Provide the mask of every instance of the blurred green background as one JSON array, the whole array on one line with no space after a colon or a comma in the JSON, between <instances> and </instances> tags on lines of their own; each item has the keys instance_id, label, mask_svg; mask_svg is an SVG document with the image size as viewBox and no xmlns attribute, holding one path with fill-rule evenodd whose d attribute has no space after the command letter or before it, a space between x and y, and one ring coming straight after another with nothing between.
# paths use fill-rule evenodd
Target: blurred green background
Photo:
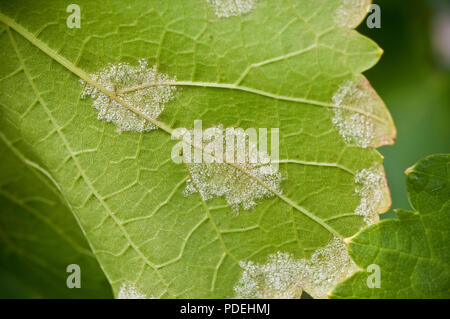
<instances>
[{"instance_id":1,"label":"blurred green background","mask_svg":"<svg viewBox=\"0 0 450 319\"><path fill-rule=\"evenodd\" d=\"M385 146L379 149L385 158L384 162L392 197L392 208L411 209L407 197L404 171L425 156L437 153L450 153L450 0L373 0L381 9L381 28L370 29L364 21L357 30L376 41L385 52L377 66L365 73L374 88L384 100L392 115L397 128L397 142L392 146ZM393 209L382 218L393 217ZM446 47L440 51L437 47Z\"/></svg>"}]
</instances>

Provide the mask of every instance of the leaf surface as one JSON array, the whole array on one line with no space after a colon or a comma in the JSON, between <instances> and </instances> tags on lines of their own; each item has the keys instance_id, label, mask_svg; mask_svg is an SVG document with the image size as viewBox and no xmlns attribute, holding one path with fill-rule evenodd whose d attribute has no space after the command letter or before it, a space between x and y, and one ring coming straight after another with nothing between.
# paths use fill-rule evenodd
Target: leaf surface
<instances>
[{"instance_id":1,"label":"leaf surface","mask_svg":"<svg viewBox=\"0 0 450 319\"><path fill-rule=\"evenodd\" d=\"M349 247L350 254L358 266L365 269L372 264L377 264L380 268L380 288L369 288L367 282L370 272L360 271L337 286L331 297L343 298L450 298L450 277L449 230L448 226L450 222L450 155L433 155L423 159L406 171L408 197L414 212L403 210L396 210L397 219L384 220L364 230L351 240Z\"/></svg>"},{"instance_id":2,"label":"leaf surface","mask_svg":"<svg viewBox=\"0 0 450 319\"><path fill-rule=\"evenodd\" d=\"M128 296L205 298L216 297L279 297L279 286L274 286L274 271L270 261L280 258L285 269L301 264L301 271L294 270L281 280L290 292L287 297L297 297L303 289L315 297L327 297L325 292L353 270L341 240L353 235L368 223L373 223L391 204L381 164L382 158L374 147L392 143L395 138L395 129L387 109L361 73L375 64L382 52L376 44L352 30L366 14L370 1L356 2L339 0L317 1L256 1L249 10L217 11L217 1L191 0L186 1L115 1L107 2L81 1L81 29L67 29L65 1L55 1L44 8L32 1L0 4L0 40L3 50L0 58L1 126L4 135L9 137L8 122L18 131L21 139L52 177L78 220L116 295ZM170 135L177 128L193 129L195 120L202 120L203 127L279 128L279 172L283 178L279 191L244 169L236 185L259 185L269 194L248 207L233 208L225 196L202 197L199 189L186 195L185 190L193 176L187 165L172 162L171 153L177 142ZM135 67L141 59L169 78L177 89L176 95L164 103L162 112L154 119L145 114L137 97L129 94L126 81L111 89L107 79L95 75L120 62ZM154 125L151 131L118 133L116 125L98 120L94 106L101 110L105 101ZM102 100L83 98L80 80L98 93ZM156 91L166 83L151 83ZM121 293L121 287L132 287L130 291ZM138 92L156 92L138 87ZM333 269L333 260L343 264ZM257 276L252 267L256 267L262 277Z\"/></svg>"},{"instance_id":3,"label":"leaf surface","mask_svg":"<svg viewBox=\"0 0 450 319\"><path fill-rule=\"evenodd\" d=\"M49 173L19 150L24 147L19 139L10 141L4 134L0 133L0 198L0 276L3 288L0 294L1 298L108 298L112 296L111 289L85 239L75 219ZM81 289L68 289L66 282L67 278L72 272L66 272L67 265L75 264L81 267ZM9 132L11 135L15 130L11 126Z\"/></svg>"}]
</instances>

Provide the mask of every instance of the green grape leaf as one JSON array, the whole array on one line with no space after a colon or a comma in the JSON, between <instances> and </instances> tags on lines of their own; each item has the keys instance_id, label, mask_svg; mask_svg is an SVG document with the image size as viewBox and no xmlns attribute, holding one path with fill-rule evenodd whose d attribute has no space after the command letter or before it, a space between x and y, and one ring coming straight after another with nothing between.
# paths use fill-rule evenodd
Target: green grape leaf
<instances>
[{"instance_id":1,"label":"green grape leaf","mask_svg":"<svg viewBox=\"0 0 450 319\"><path fill-rule=\"evenodd\" d=\"M362 270L338 285L331 294L333 298L450 298L450 251L449 246L450 234L448 226L450 222L450 155L446 155L432 155L421 160L415 165L406 171L407 179L407 188L409 200L415 211L397 210L395 219L387 219L365 229L350 241L349 246L350 255ZM379 284L377 288L373 283L372 272L364 271L371 264L379 266Z\"/></svg>"},{"instance_id":2,"label":"green grape leaf","mask_svg":"<svg viewBox=\"0 0 450 319\"><path fill-rule=\"evenodd\" d=\"M15 140L10 140L0 131L0 161L1 165L0 176L0 276L3 288L0 292L1 298L108 298L112 296L111 289L95 257L91 251L74 217L50 176L40 165L30 159L19 150ZM81 287L69 289L67 285L67 279L72 272L66 272L67 265L77 264L82 270L80 278ZM10 127L8 132L12 135L14 128Z\"/></svg>"},{"instance_id":3,"label":"green grape leaf","mask_svg":"<svg viewBox=\"0 0 450 319\"><path fill-rule=\"evenodd\" d=\"M383 51L372 41L353 30L365 16L371 1L325 0L317 1L221 0L143 1L78 1L81 28L73 27L74 18L65 1L54 1L44 6L28 0L0 4L0 88L1 132L9 138L9 125L19 132L18 137L52 178L77 219L116 296L120 298L152 298L297 297L304 291L317 298L325 298L332 288L356 270L342 241L378 219L378 215L390 207L390 197L382 165L382 157L374 148L394 142L396 133L392 119L383 102L361 73L374 65ZM193 146L193 153L205 158L222 159L200 142L185 139L191 132L224 131L232 128L268 130L270 161L252 163L247 156L236 164L227 158L221 163L189 163L184 145ZM257 145L263 159L267 156L260 138ZM233 137L248 136L237 131Z\"/></svg>"}]
</instances>

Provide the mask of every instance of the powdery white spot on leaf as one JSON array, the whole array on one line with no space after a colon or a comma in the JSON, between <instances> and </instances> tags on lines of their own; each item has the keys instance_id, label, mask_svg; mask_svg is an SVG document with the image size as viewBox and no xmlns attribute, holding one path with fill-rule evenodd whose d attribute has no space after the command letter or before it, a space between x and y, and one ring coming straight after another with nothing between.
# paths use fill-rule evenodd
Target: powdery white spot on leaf
<instances>
[{"instance_id":1,"label":"powdery white spot on leaf","mask_svg":"<svg viewBox=\"0 0 450 319\"><path fill-rule=\"evenodd\" d=\"M241 278L238 284L235 288L236 298L257 298L284 299L301 298L302 290L301 282L298 281L299 277L299 270L297 266L297 262L291 254L278 252L277 254L269 255L268 260L266 264L257 264L253 262L241 262L240 265L244 270Z\"/></svg>"},{"instance_id":2,"label":"powdery white spot on leaf","mask_svg":"<svg viewBox=\"0 0 450 319\"><path fill-rule=\"evenodd\" d=\"M371 4L371 0L343 0L343 2L338 8L335 13L335 23L339 26L344 26L350 28L354 28L358 26L369 11Z\"/></svg>"},{"instance_id":3,"label":"powdery white spot on leaf","mask_svg":"<svg viewBox=\"0 0 450 319\"><path fill-rule=\"evenodd\" d=\"M148 67L147 62L141 58L138 65L134 66L127 63L110 64L100 72L90 74L90 77L105 88L113 92L117 92L117 96L122 100L135 108L150 118L155 119L162 113L167 103L175 97L176 86L167 85L176 80L166 74L158 73L156 65ZM126 131L134 131L141 132L156 129L155 126L122 105L96 88L81 81L85 86L82 95L83 98L89 96L94 99L93 105L98 111L98 119L117 124L117 132ZM164 85L159 85L144 87L140 87L139 89L121 92L125 90L149 83L164 83Z\"/></svg>"},{"instance_id":4,"label":"powdery white spot on leaf","mask_svg":"<svg viewBox=\"0 0 450 319\"><path fill-rule=\"evenodd\" d=\"M355 211L356 215L364 216L364 220L369 226L379 220L379 214L387 210L390 206L390 196L388 187L386 183L385 175L382 166L375 166L370 168L361 170L355 174L355 182L357 184L355 191L361 198L360 204Z\"/></svg>"},{"instance_id":5,"label":"powdery white spot on leaf","mask_svg":"<svg viewBox=\"0 0 450 319\"><path fill-rule=\"evenodd\" d=\"M396 133L392 119L389 112L383 102L370 85L366 79L362 77L359 81L348 81L339 87L332 99L334 106L332 110L334 114L332 120L333 123L347 143L364 148L371 147L377 147L383 145L392 144L395 139Z\"/></svg>"},{"instance_id":6,"label":"powdery white spot on leaf","mask_svg":"<svg viewBox=\"0 0 450 319\"><path fill-rule=\"evenodd\" d=\"M187 196L198 191L204 200L208 200L215 196L224 196L227 203L237 212L241 204L244 209L249 209L256 205L256 200L275 196L274 194L247 174L257 178L271 189L281 193L282 174L278 171L278 166L271 163L271 159L266 152L258 151L257 144L252 142L246 132L242 129L215 127L219 134L219 138L203 135L203 150L216 150L219 145L223 151L217 152L205 152L203 163L195 163L187 152L183 152L184 161L188 167L191 177L188 181L184 194ZM230 162L235 163L239 168L229 165ZM245 141L245 143L238 143L238 141ZM236 154L241 154L241 157Z\"/></svg>"},{"instance_id":7,"label":"powdery white spot on leaf","mask_svg":"<svg viewBox=\"0 0 450 319\"><path fill-rule=\"evenodd\" d=\"M146 295L140 292L135 285L128 283L123 283L118 294L117 300L118 299L147 299Z\"/></svg>"},{"instance_id":8,"label":"powdery white spot on leaf","mask_svg":"<svg viewBox=\"0 0 450 319\"><path fill-rule=\"evenodd\" d=\"M256 6L256 0L207 0L208 4L214 8L216 16L220 18L227 18L231 16L237 16L248 13L253 10Z\"/></svg>"},{"instance_id":9,"label":"powdery white spot on leaf","mask_svg":"<svg viewBox=\"0 0 450 319\"><path fill-rule=\"evenodd\" d=\"M292 254L279 252L268 256L266 264L259 264L251 261L247 262L241 262L240 265L244 270L239 282L234 289L237 298L300 298L301 294L303 290L315 298L327 298L329 292L341 281L349 277L358 269L349 255L346 247L341 239L335 237L323 248L317 249L310 258L295 259Z\"/></svg>"}]
</instances>

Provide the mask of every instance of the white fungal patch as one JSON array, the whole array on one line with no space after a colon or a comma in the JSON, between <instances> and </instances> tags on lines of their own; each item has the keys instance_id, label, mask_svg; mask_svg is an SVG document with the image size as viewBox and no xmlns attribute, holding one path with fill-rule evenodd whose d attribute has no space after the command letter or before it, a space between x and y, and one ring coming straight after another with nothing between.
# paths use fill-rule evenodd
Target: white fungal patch
<instances>
[{"instance_id":1,"label":"white fungal patch","mask_svg":"<svg viewBox=\"0 0 450 319\"><path fill-rule=\"evenodd\" d=\"M215 196L224 196L228 204L237 212L241 204L244 209L249 209L257 204L255 200L274 196L272 190L282 193L281 186L282 177L278 170L278 166L271 163L271 159L266 152L257 150L257 143L252 141L245 130L231 128L225 129L220 126L203 131L214 130L219 134L215 135L202 134L202 145L195 144L204 150L202 161L192 161L190 152L183 152L184 161L189 168L190 176L184 193L187 196L198 191L204 200L208 200ZM184 134L184 142L186 138L189 134ZM229 164L234 163L238 168ZM261 185L261 181L266 187Z\"/></svg>"},{"instance_id":2,"label":"white fungal patch","mask_svg":"<svg viewBox=\"0 0 450 319\"><path fill-rule=\"evenodd\" d=\"M335 13L335 21L336 25L340 26L344 26L350 28L354 28L359 25L369 10L371 5L371 0L343 0L343 2L338 8Z\"/></svg>"},{"instance_id":3,"label":"white fungal patch","mask_svg":"<svg viewBox=\"0 0 450 319\"><path fill-rule=\"evenodd\" d=\"M220 18L227 18L231 16L237 16L248 13L253 10L256 6L256 0L207 0L208 4L214 8L216 16Z\"/></svg>"},{"instance_id":4,"label":"white fungal patch","mask_svg":"<svg viewBox=\"0 0 450 319\"><path fill-rule=\"evenodd\" d=\"M259 264L252 262L241 262L240 265L244 270L240 280L234 290L237 298L280 298L285 299L300 298L301 294L303 290L315 298L327 298L328 294L338 283L352 275L358 269L349 255L346 247L341 239L335 237L323 248L317 249L310 258L295 259L292 254L279 252L268 256L267 264Z\"/></svg>"},{"instance_id":5,"label":"white fungal patch","mask_svg":"<svg viewBox=\"0 0 450 319\"><path fill-rule=\"evenodd\" d=\"M389 112L384 103L367 80L362 76L358 76L355 80L346 82L338 88L332 99L333 105L331 109L333 113L332 121L336 128L347 143L364 148L391 144L395 141L396 130Z\"/></svg>"},{"instance_id":6,"label":"white fungal patch","mask_svg":"<svg viewBox=\"0 0 450 319\"><path fill-rule=\"evenodd\" d=\"M299 270L297 266L297 261L293 258L291 254L278 252L277 254L269 255L268 260L266 264L257 264L253 262L240 262L240 266L244 269L242 276L238 284L235 288L235 293L237 298L277 299L285 299L300 298L302 293L302 286L299 280Z\"/></svg>"},{"instance_id":7,"label":"white fungal patch","mask_svg":"<svg viewBox=\"0 0 450 319\"><path fill-rule=\"evenodd\" d=\"M146 295L140 292L135 285L128 283L123 283L118 294L117 300L118 299L147 299Z\"/></svg>"},{"instance_id":8,"label":"white fungal patch","mask_svg":"<svg viewBox=\"0 0 450 319\"><path fill-rule=\"evenodd\" d=\"M343 138L349 143L365 148L373 145L375 137L375 124L368 114L372 114L373 111L374 101L368 91L364 90L362 86L354 83L353 81L350 81L339 87L338 91L332 97L333 103L337 107L333 108L334 114L332 121L335 126Z\"/></svg>"},{"instance_id":9,"label":"white fungal patch","mask_svg":"<svg viewBox=\"0 0 450 319\"><path fill-rule=\"evenodd\" d=\"M137 66L133 66L127 63L110 64L104 69L97 73L90 74L91 79L112 92L116 92L118 98L139 111L151 119L156 119L163 111L167 103L173 99L175 95L176 87L168 84L175 82L175 78L171 78L166 74L158 73L156 65L148 67L147 62L142 58ZM93 86L89 85L82 81L82 83L85 87L82 93L82 98L89 96L94 99L93 105L98 111L98 119L117 124L117 132L126 131L134 131L141 132L156 129L156 127L147 120L143 118L105 94ZM144 86L153 83L156 85L150 86ZM161 86L156 84L161 82Z\"/></svg>"},{"instance_id":10,"label":"white fungal patch","mask_svg":"<svg viewBox=\"0 0 450 319\"><path fill-rule=\"evenodd\" d=\"M359 206L354 210L356 215L364 216L364 221L369 225L373 224L379 220L379 214L385 210L390 206L389 193L387 187L383 169L379 166L375 166L368 169L364 169L356 173L355 178L355 182L357 185L355 190L358 195L361 198Z\"/></svg>"}]
</instances>

